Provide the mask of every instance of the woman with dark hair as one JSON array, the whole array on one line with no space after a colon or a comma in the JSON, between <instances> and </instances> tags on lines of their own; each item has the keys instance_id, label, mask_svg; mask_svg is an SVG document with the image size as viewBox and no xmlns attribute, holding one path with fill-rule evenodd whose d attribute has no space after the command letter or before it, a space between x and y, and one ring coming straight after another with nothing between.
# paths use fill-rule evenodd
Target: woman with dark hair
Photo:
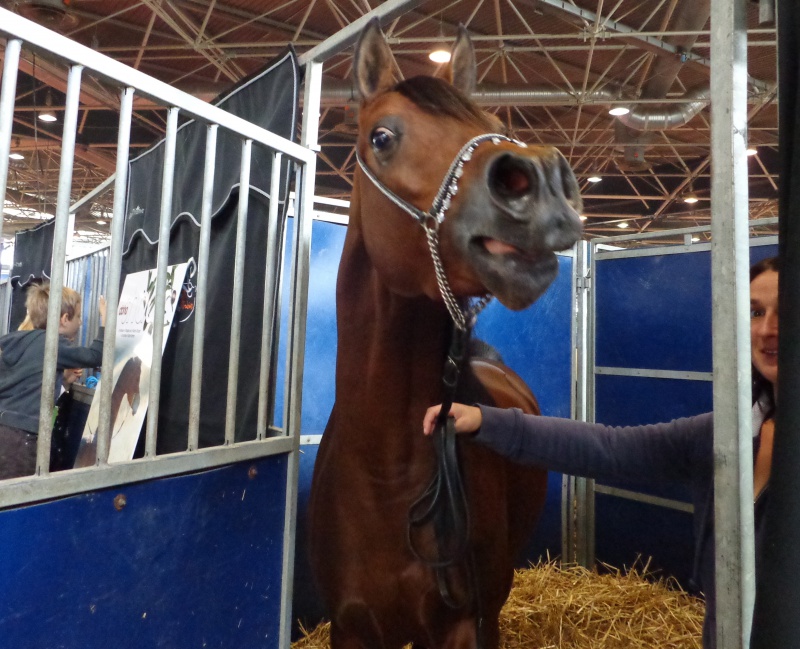
<instances>
[{"instance_id":1,"label":"woman with dark hair","mask_svg":"<svg viewBox=\"0 0 800 649\"><path fill-rule=\"evenodd\" d=\"M681 483L689 487L694 508L693 521L695 542L693 579L705 594L706 610L703 632L703 648L710 649L716 647L714 522L713 415L708 413L660 424L625 427L614 427L559 418L526 415L519 410L454 404L450 412L458 433L474 434L474 439L515 461L539 466L564 473L597 479L625 480L642 484ZM768 258L754 265L750 271L751 347L753 386L753 426L755 545L757 563L761 553L772 451L778 370L778 288L779 268L777 258ZM423 424L425 435L432 433L441 406L428 408Z\"/></svg>"}]
</instances>

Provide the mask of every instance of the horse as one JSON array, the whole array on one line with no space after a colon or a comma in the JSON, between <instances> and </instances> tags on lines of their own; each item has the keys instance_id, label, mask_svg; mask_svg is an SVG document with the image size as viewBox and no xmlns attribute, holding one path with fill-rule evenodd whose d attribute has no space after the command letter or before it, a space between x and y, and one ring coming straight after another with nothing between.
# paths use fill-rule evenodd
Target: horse
<instances>
[{"instance_id":1,"label":"horse","mask_svg":"<svg viewBox=\"0 0 800 649\"><path fill-rule=\"evenodd\" d=\"M421 433L426 408L442 401L459 366L462 385L478 392L477 398L460 393L451 395L539 414L535 399L520 378L494 358L459 363L461 352L452 345L469 326L488 292L512 310L526 308L542 294L558 272L555 251L571 247L581 235L580 200L576 179L565 158L551 146L527 146L502 134L499 120L481 110L467 97L476 84L475 53L465 28L460 28L449 67L449 80L422 75L398 82L392 77L392 55L376 20L363 29L355 49L353 75L361 100L349 224L336 280L338 339L334 405L317 453L308 510L309 562L330 619L332 649L396 649L408 643L429 649L499 646L498 614L510 591L515 560L531 536L545 499L545 470L515 465L466 438L457 442L467 513L450 513L467 537L459 541L426 520L433 505L426 500L438 464L435 443Z\"/></svg>"}]
</instances>

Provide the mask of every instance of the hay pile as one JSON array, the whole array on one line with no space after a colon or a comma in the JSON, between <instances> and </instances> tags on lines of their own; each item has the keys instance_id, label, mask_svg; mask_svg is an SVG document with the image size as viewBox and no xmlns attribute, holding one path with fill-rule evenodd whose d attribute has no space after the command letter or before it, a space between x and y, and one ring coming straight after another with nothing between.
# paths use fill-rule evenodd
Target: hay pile
<instances>
[{"instance_id":1,"label":"hay pile","mask_svg":"<svg viewBox=\"0 0 800 649\"><path fill-rule=\"evenodd\" d=\"M512 591L500 617L501 645L504 649L613 649L621 648L701 649L703 602L681 591L673 581L646 579L647 567L622 572L611 568L609 574L600 574L576 566L562 567L553 560L516 572ZM329 623L321 625L293 644L293 649L329 649Z\"/></svg>"}]
</instances>

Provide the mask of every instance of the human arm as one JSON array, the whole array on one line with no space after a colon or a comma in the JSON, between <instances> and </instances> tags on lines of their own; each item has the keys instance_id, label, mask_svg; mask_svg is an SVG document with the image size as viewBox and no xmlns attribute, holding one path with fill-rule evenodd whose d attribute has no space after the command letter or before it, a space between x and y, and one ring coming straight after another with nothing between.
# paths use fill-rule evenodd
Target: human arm
<instances>
[{"instance_id":1,"label":"human arm","mask_svg":"<svg viewBox=\"0 0 800 649\"><path fill-rule=\"evenodd\" d=\"M565 473L600 479L623 479L638 482L688 481L701 466L706 468L711 452L712 417L710 413L661 424L625 427L614 427L560 418L527 415L516 409L501 409L482 406L478 408L454 404L455 423L457 432L477 432L472 439L517 462L540 466ZM426 433L430 430L436 415L436 409L429 409L424 422Z\"/></svg>"},{"instance_id":2,"label":"human arm","mask_svg":"<svg viewBox=\"0 0 800 649\"><path fill-rule=\"evenodd\" d=\"M89 347L73 346L64 338L59 339L57 364L59 369L90 367L99 367L102 363L103 340L104 336L104 328L100 327L96 338Z\"/></svg>"},{"instance_id":3,"label":"human arm","mask_svg":"<svg viewBox=\"0 0 800 649\"><path fill-rule=\"evenodd\" d=\"M100 326L104 329L106 322L107 304L105 298L101 295L98 300L98 309L100 320Z\"/></svg>"}]
</instances>

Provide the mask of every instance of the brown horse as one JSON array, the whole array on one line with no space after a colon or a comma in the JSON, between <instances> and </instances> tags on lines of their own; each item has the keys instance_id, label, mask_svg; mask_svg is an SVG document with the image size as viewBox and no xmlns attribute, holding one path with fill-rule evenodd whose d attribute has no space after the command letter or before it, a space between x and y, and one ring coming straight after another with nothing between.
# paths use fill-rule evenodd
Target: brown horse
<instances>
[{"instance_id":1,"label":"brown horse","mask_svg":"<svg viewBox=\"0 0 800 649\"><path fill-rule=\"evenodd\" d=\"M472 314L463 312L469 297L491 293L509 308L522 309L537 299L555 277L558 267L554 251L571 247L580 235L579 199L576 180L563 156L551 147L529 147L496 133L501 126L467 98L475 82L475 53L463 27L454 47L450 76L453 84L431 77L417 77L395 84L391 70L392 58L376 20L363 31L355 50L354 78L362 99L357 146L360 167L355 176L349 223L337 283L338 348L335 403L316 461L309 510L311 566L330 614L333 649L395 649L409 642L425 648L498 647L498 614L510 590L515 559L529 538L544 502L547 472L514 465L467 439L459 441L469 518L466 551L450 563L445 556L458 541L439 540L436 529L410 529L409 518L436 469L434 445L420 430L425 409L443 399L442 375L450 341L451 319L467 328ZM461 383L477 387L480 401L536 411L535 399L516 375L496 361L474 360L463 370Z\"/></svg>"}]
</instances>

